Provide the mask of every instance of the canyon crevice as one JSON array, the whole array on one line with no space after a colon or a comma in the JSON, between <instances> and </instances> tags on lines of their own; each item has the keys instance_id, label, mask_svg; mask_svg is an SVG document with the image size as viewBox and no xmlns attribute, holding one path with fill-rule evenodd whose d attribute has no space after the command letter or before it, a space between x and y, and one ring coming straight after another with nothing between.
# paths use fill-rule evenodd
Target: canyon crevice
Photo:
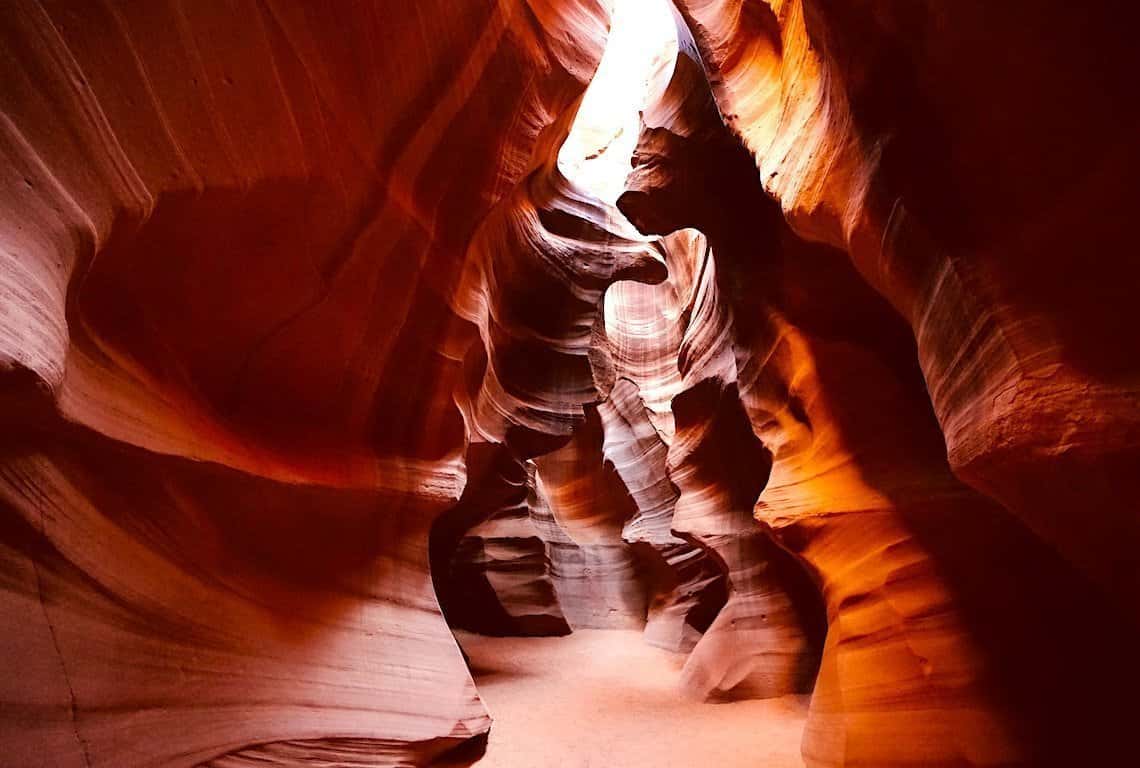
<instances>
[{"instance_id":1,"label":"canyon crevice","mask_svg":"<svg viewBox=\"0 0 1140 768\"><path fill-rule=\"evenodd\" d=\"M1140 61L1119 8L1056 2L760 0L354 0L321 5L300 0L13 0L0 10L0 608L0 767L490 766L689 765L705 756L719 764L828 767L1129 765L1138 758L1131 730L1140 664L1140 325L1130 307L1140 270L1130 242L1140 114L1133 92ZM799 754L759 755L745 717L770 718L757 731ZM554 738L543 758L495 739L534 740ZM588 747L610 733L628 734L627 750Z\"/></svg>"}]
</instances>

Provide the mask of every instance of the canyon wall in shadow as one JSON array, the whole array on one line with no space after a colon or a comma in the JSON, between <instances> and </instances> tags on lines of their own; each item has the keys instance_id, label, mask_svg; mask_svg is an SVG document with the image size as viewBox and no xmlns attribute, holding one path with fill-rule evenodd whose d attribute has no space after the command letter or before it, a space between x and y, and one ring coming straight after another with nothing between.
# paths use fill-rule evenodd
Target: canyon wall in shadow
<instances>
[{"instance_id":1,"label":"canyon wall in shadow","mask_svg":"<svg viewBox=\"0 0 1140 768\"><path fill-rule=\"evenodd\" d=\"M13 0L0 13L0 666L0 764L68 766L428 765L479 745L492 725L449 627L503 635L558 635L582 628L641 628L645 641L681 655L685 693L713 701L813 692L802 752L808 766L1123 765L1133 760L1129 698L1140 682L1140 327L1130 301L1140 276L1130 230L1140 117L1132 83L1140 64L1123 15L1111 4L909 0L677 0L675 45L655 51L625 191L613 204L558 160L610 35L611 4L600 0L484 0L397 2ZM592 161L619 143L600 134Z\"/></svg>"}]
</instances>

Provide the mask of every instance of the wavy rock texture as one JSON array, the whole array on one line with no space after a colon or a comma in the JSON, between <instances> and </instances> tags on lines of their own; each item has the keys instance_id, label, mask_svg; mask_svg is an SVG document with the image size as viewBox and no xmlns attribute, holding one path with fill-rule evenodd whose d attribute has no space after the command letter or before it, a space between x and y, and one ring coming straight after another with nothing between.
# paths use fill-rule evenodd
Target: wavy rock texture
<instances>
[{"instance_id":1,"label":"wavy rock texture","mask_svg":"<svg viewBox=\"0 0 1140 768\"><path fill-rule=\"evenodd\" d=\"M624 522L635 514L636 508L619 476L602 456L603 438L601 420L594 409L567 445L536 460L537 492L546 509L535 513L549 522L545 529L550 539L552 568L571 627L604 628L642 628L647 612L648 576L634 549L622 537Z\"/></svg>"},{"instance_id":2,"label":"wavy rock texture","mask_svg":"<svg viewBox=\"0 0 1140 768\"><path fill-rule=\"evenodd\" d=\"M1135 680L1135 665L1127 652L1117 656L1111 673L1095 647L1134 643L1135 634L1110 605L1048 550L1005 517L1004 509L957 481L946 462L943 437L925 389L909 329L839 251L802 240L785 224L753 171L752 158L725 132L696 60L683 58L658 108L647 112L631 189L618 203L643 230L661 233L692 226L705 233L716 258L720 320L706 323L729 337L733 356L711 367L730 373L751 429L710 438L700 436L727 420L725 386L713 379L673 400L676 422L691 422L694 444L722 446L758 438L771 454L771 472L712 508L739 510L732 520L743 523L742 501L760 492L755 515L812 570L827 602L828 634L803 746L808 765L1073 764L1095 754L1111 762L1125 747L1120 724L1102 725L1079 702L1108 698L1114 676ZM721 9L697 30L702 51L713 31L740 36L778 29L754 18L758 4L739 14ZM700 506L678 503L674 527L734 523L707 519ZM1050 603L1088 618L1092 633L1050 619ZM725 110L728 76L713 69L715 92L730 123L743 132L744 119ZM712 4L694 5L687 11L693 20L713 11ZM761 472L768 462L759 457L741 463ZM721 474L731 461L707 462ZM759 63L740 71L758 78ZM727 477L711 486L732 489Z\"/></svg>"},{"instance_id":3,"label":"wavy rock texture","mask_svg":"<svg viewBox=\"0 0 1140 768\"><path fill-rule=\"evenodd\" d=\"M479 439L507 442L524 455L533 455L553 448L550 437L567 437L585 417L583 407L603 398L611 382L591 365L590 352L602 314L602 297L608 285L621 280L662 281L666 268L652 238L641 237L616 210L572 186L552 162L533 174L485 218L471 243L467 269L456 294L456 312L479 327L484 353L469 355L469 372L480 384L462 403L472 431Z\"/></svg>"},{"instance_id":4,"label":"wavy rock texture","mask_svg":"<svg viewBox=\"0 0 1140 768\"><path fill-rule=\"evenodd\" d=\"M536 503L533 464L526 466L501 446L475 446L468 457L469 480L460 503L436 520L431 534L432 574L441 608L450 626L493 636L539 636L568 634L571 630L564 617L552 577L547 542L539 532L545 528L531 516Z\"/></svg>"},{"instance_id":5,"label":"wavy rock texture","mask_svg":"<svg viewBox=\"0 0 1140 768\"><path fill-rule=\"evenodd\" d=\"M591 293L567 316L581 330L576 355L560 355L566 363L552 382L581 381L582 403L604 397L598 405L563 412L513 409L504 389L487 389L487 382L505 380L489 364L478 399L506 408L474 408L474 424L494 425L484 414L497 414L500 421L482 434L527 453L579 419L566 444L536 458L531 519L545 543L549 573L564 617L572 628L644 628L649 641L680 652L692 651L683 683L693 695L774 696L810 688L817 658L796 603L814 601L790 567L768 569L769 560L787 558L767 545L750 512L765 479L756 467L766 465L768 454L755 438L734 389L708 399L736 375L724 302L720 302L712 259L704 237L692 230L661 240L600 238L607 250L652 242L669 268L669 279L642 275L653 284L619 281L606 294L602 324L597 317L600 294ZM530 367L534 355L513 351L517 339L529 333L524 309L537 310L533 301L505 294L483 311L506 329L517 317L519 333L483 334L489 360L501 351L528 364L510 378L526 396L512 402L543 403L545 385L533 378L557 369L556 365ZM607 222L613 232L628 227L619 213L596 202L573 208L567 194L574 191L555 171L545 177L561 184L562 226L573 225L581 237L560 242L580 251L595 231L585 216ZM482 555L491 527L473 527L454 558L481 580L494 581L495 566ZM526 609L504 584L494 599L509 612ZM513 263L500 257L486 262L507 276ZM545 337L568 337L544 315ZM564 407L575 405L564 389L555 391ZM712 625L716 635L701 646L700 638ZM801 594L786 594L788 574ZM476 501L470 509L487 511L488 504ZM509 284L541 284L541 277ZM527 438L509 430L523 424ZM480 622L470 617L462 625L477 628ZM584 263L607 264L595 254ZM676 432L675 417L681 419L685 432ZM482 286L497 283L484 272ZM548 238L533 241L541 249L550 242Z\"/></svg>"},{"instance_id":6,"label":"wavy rock texture","mask_svg":"<svg viewBox=\"0 0 1140 768\"><path fill-rule=\"evenodd\" d=\"M333 736L391 756L391 763L425 758L487 729L487 718L446 626L440 619L427 571L426 529L433 510L421 501L374 491L288 485L211 464L158 455L63 424L21 433L21 449L5 451L0 487L4 508L5 615L12 626L25 628L4 637L4 764L107 765L200 764L233 753L218 764L237 765L254 745L274 753L274 742L288 742L298 755L312 742L311 759L319 759Z\"/></svg>"},{"instance_id":7,"label":"wavy rock texture","mask_svg":"<svg viewBox=\"0 0 1140 768\"><path fill-rule=\"evenodd\" d=\"M682 684L693 697L769 697L810 690L819 656L811 638L819 633L818 621L813 621L814 592L795 565L768 543L752 518L752 506L763 487L770 456L753 433L735 387L736 360L731 337L732 315L718 288L714 256L703 234L687 229L664 239L671 277L659 286L627 284L613 287L606 301L607 339L619 381L599 410L606 428L606 453L631 491L638 509L626 524L626 539L654 545L667 561L684 542L725 577L726 599L710 625L681 624L681 637L695 625L704 630L701 637L674 646L691 650L682 673ZM664 607L663 618L688 610L703 618L720 594L707 591L719 585L705 578L677 589L678 605ZM647 627L651 637L665 628ZM675 628L666 637L678 637Z\"/></svg>"},{"instance_id":8,"label":"wavy rock texture","mask_svg":"<svg viewBox=\"0 0 1140 768\"><path fill-rule=\"evenodd\" d=\"M636 508L622 527L621 539L632 544L649 570L650 596L644 633L646 642L676 652L689 653L727 600L727 583L724 570L705 550L672 532L673 516L678 494L667 472L667 444L653 427L653 416L634 382L625 377L618 379L607 400L598 406L604 432L603 452L626 487ZM636 283L616 284L607 297L606 325L624 325L636 307L654 308L654 303L611 303L612 297L636 288ZM611 326L608 341L620 349L621 335ZM670 291L672 279L660 289Z\"/></svg>"},{"instance_id":9,"label":"wavy rock texture","mask_svg":"<svg viewBox=\"0 0 1140 768\"><path fill-rule=\"evenodd\" d=\"M456 502L465 483L466 438L463 360L476 335L449 307L474 259L480 222L526 218L545 203L529 201L531 170L551 165L560 132L601 56L607 13L600 3L339 3L328 10L275 0L232 4L20 2L0 11L3 198L0 204L0 358L4 365L3 575L6 622L27 628L5 639L0 754L20 765L165 765L333 762L417 765L490 725L436 603L428 573L427 533L433 517ZM523 279L542 267L518 266Z\"/></svg>"},{"instance_id":10,"label":"wavy rock texture","mask_svg":"<svg viewBox=\"0 0 1140 768\"><path fill-rule=\"evenodd\" d=\"M1125 307L1139 276L1135 259L1124 258L1133 237L1123 208L1140 161L1132 148L1140 115L1131 94L1136 50L1108 5L1073 13L1072 5L968 2L950 8L939 2L836 3L823 0L747 3L738 0L684 0L680 5L708 67L722 115L755 156L763 181L799 235L843 248L860 274L904 316L917 342L918 357L955 475L1003 504L1123 605L1140 605L1140 523L1134 471L1140 462L1136 319Z\"/></svg>"},{"instance_id":11,"label":"wavy rock texture","mask_svg":"<svg viewBox=\"0 0 1140 768\"><path fill-rule=\"evenodd\" d=\"M814 687L802 756L816 766L1125 765L1134 761L1130 699L1140 683L1140 471L1140 333L1128 302L1140 270L1131 254L1137 54L1125 16L1107 4L910 0L676 0L676 38L645 18L656 45L625 78L632 102L612 105L617 127L574 122L608 113L590 78L624 74L602 48L623 12L603 0L488 0L392 2L13 0L0 9L0 609L0 764L70 766L420 765L470 763L491 724L447 624L496 635L559 635L577 628L638 628L646 641L683 655L681 684L694 699L767 698ZM621 154L637 139L632 176Z\"/></svg>"}]
</instances>

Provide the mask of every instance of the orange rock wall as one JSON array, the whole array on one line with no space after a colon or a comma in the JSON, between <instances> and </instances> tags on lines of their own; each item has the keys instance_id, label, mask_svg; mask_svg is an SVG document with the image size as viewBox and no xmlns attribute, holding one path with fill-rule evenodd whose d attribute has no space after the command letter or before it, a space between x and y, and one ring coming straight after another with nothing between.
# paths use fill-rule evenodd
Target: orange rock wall
<instances>
[{"instance_id":1,"label":"orange rock wall","mask_svg":"<svg viewBox=\"0 0 1140 768\"><path fill-rule=\"evenodd\" d=\"M683 684L697 698L772 696L814 688L802 755L815 766L1127 765L1140 606L1140 397L1130 221L1138 123L1130 29L1111 4L799 0L677 0L679 54L666 88L646 105L628 189L614 208L563 176L556 157L605 45L609 5L598 0L331 3L14 0L0 10L0 608L0 764L102 766L325 764L425 765L481 739L491 725L446 622L485 632L547 634L583 627L644 627L647 641L686 655Z\"/></svg>"},{"instance_id":2,"label":"orange rock wall","mask_svg":"<svg viewBox=\"0 0 1140 768\"><path fill-rule=\"evenodd\" d=\"M640 228L661 234L689 226L702 231L715 255L738 388L754 433L772 453L771 470L754 510L757 518L811 569L827 603L828 635L803 747L808 765L1073 764L1116 760L1129 749L1117 709L1089 714L1085 702L1111 700L1120 681L1136 680L1136 665L1123 647L1135 642L1135 602L1128 591L1130 513L1125 499L1104 519L1071 516L1072 540L1043 542L1009 520L1007 511L1041 520L1037 504L1026 510L963 465L936 377L969 371L972 387L1001 389L1009 370L987 368L982 356L1006 341L967 292L973 310L925 307L921 323L942 322L941 331L917 323L902 282L920 268L869 249L891 247L896 229L867 230L866 207L891 186L878 173L879 154L911 126L884 125L877 147L853 139L869 113L843 110L845 77L855 78L872 105L908 114L913 105L892 103L920 51L870 70L844 70L891 46L854 24L863 22L887 37L914 32L902 22L927 21L932 39L945 27L964 38L989 35L968 26L979 19L914 6L851 10L824 3L755 4L694 2L680 5L693 35L689 62L679 61L674 81L656 109L648 111L629 192L617 203ZM1135 466L1125 358L1121 352L1110 406L1073 405L1065 418L1075 427L1059 440L1030 423L1054 418L1044 396L1019 407L1023 445L982 462L987 474L1068 513L1074 495L1128 497L1124 466ZM998 240L977 262L1012 279L1063 280L1071 258L1040 254L1058 269L1050 278L1017 272L1017 254L1005 255ZM1100 560L1083 568L1077 543L1111 531L1124 538L1096 545ZM988 410L966 411L978 435L1006 435ZM1064 605L1090 622L1082 630L1050 618L1050 606ZM851 48L838 60L828 59L828 25ZM934 180L916 155L895 170ZM1096 477L1066 472L1078 454ZM1073 343L1092 352L1104 344L1095 336ZM1090 584L1106 567L1123 579ZM939 273L936 292L955 278L953 270ZM1097 310L1123 324L1126 309ZM1110 300L1098 278L1081 282ZM1023 121L1023 102L1001 105ZM1110 673L1099 647L1115 647ZM938 248L910 258L942 258ZM1069 393L1107 391L1092 384ZM954 356L935 357L934 342ZM745 145L724 134L722 120Z\"/></svg>"},{"instance_id":3,"label":"orange rock wall","mask_svg":"<svg viewBox=\"0 0 1140 768\"><path fill-rule=\"evenodd\" d=\"M571 113L601 54L607 15L601 3L336 3L326 8L288 1L220 3L19 1L0 10L0 150L4 192L0 197L0 376L3 384L2 563L6 632L2 653L0 750L5 764L140 766L369 759L386 764L417 763L488 730L488 719L437 605L428 572L428 531L432 518L457 501L465 483L464 358L478 336L452 309L479 222L553 155L560 116Z\"/></svg>"}]
</instances>

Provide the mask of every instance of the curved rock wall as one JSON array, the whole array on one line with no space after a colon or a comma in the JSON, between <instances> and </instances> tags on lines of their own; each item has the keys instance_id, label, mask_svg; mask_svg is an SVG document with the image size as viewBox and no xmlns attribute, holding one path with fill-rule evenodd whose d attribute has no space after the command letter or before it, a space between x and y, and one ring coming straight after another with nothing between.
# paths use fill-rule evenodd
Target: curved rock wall
<instances>
[{"instance_id":1,"label":"curved rock wall","mask_svg":"<svg viewBox=\"0 0 1140 768\"><path fill-rule=\"evenodd\" d=\"M464 358L476 334L450 309L481 221L504 201L524 208L531 170L553 164L559 134L601 56L608 12L600 2L337 3L325 9L294 2L176 3L18 1L0 11L0 128L5 192L0 197L0 375L3 381L3 580L6 624L25 628L4 639L0 754L17 765L228 765L370 760L370 764L419 764L490 726L439 609L428 576L427 535L433 517L457 501L465 484Z\"/></svg>"},{"instance_id":2,"label":"curved rock wall","mask_svg":"<svg viewBox=\"0 0 1140 768\"><path fill-rule=\"evenodd\" d=\"M1111 5L1075 9L1068 3L907 2L841 3L824 0L748 3L737 0L685 0L679 3L711 74L721 114L754 155L761 179L799 235L844 249L858 271L909 323L952 469L961 479L1002 503L1123 605L1140 605L1140 569L1133 554L1140 539L1134 470L1139 461L1136 318L1127 309L1130 288L1140 276L1130 250L1131 233L1125 208L1138 160L1132 145L1140 115L1132 97L1136 52Z\"/></svg>"},{"instance_id":3,"label":"curved rock wall","mask_svg":"<svg viewBox=\"0 0 1140 768\"><path fill-rule=\"evenodd\" d=\"M919 335L917 349L905 316L872 290L856 245L827 232L829 196L851 179L843 167L846 147L824 131L850 126L803 91L835 84L818 72L810 37L795 38L795 25L807 23L798 4L684 3L694 38L659 106L647 112L630 190L617 203L642 230L663 234L682 227L698 227L715 252L725 328L734 348L732 371L753 433L772 454L771 471L754 510L758 518L812 570L827 602L828 638L803 744L808 765L1074 764L1095 755L1108 762L1128 749L1116 712L1090 715L1081 702L1111 698L1117 680L1135 680L1136 666L1123 648L1136 639L1129 602L1118 599L1114 606L1038 541L1006 518L1006 511L956 478L953 451ZM1101 422L1115 434L1096 443L1105 451L1128 430L1127 421L1081 409L1074 418ZM1096 630L1074 630L1050 618L1050 603L1087 617ZM746 142L747 151L723 130L722 119ZM802 235L846 248L851 254L803 240ZM778 195L791 229L767 193ZM1118 648L1108 663L1096 647ZM1039 472L1062 469L1041 458ZM1030 585L1037 580L1055 585L1048 591ZM1040 675L1044 668L1065 670L1064 675ZM704 75L713 85L711 95L702 89ZM961 357L974 351L967 345L955 348ZM698 419L703 430L716 422ZM1116 456L1102 470L1112 473Z\"/></svg>"},{"instance_id":4,"label":"curved rock wall","mask_svg":"<svg viewBox=\"0 0 1140 768\"><path fill-rule=\"evenodd\" d=\"M614 287L606 299L607 340L618 379L609 400L598 406L607 429L606 450L637 504L637 513L626 522L625 538L656 546L667 562L679 543L696 549L725 579L726 601L692 647L682 672L682 685L693 697L770 697L811 689L819 655L814 642L820 630L813 589L797 566L771 545L752 517L752 508L765 483L771 456L754 434L737 389L737 357L732 337L733 317L708 240L698 230L681 230L664 239L670 278L658 286L628 284ZM689 598L679 603L705 616L714 583L698 584L705 591L695 603ZM683 587L680 596L701 594Z\"/></svg>"},{"instance_id":5,"label":"curved rock wall","mask_svg":"<svg viewBox=\"0 0 1140 768\"><path fill-rule=\"evenodd\" d=\"M469 480L459 503L434 521L430 539L432 577L443 613L450 627L496 636L564 635L570 632L555 589L543 526L535 521L532 509L537 505L533 466L526 466L501 445L475 445L468 457Z\"/></svg>"},{"instance_id":6,"label":"curved rock wall","mask_svg":"<svg viewBox=\"0 0 1140 768\"><path fill-rule=\"evenodd\" d=\"M1138 683L1140 398L1129 211L1136 153L1135 49L1116 9L1067 3L795 0L677 0L677 38L647 60L635 169L615 207L579 167L632 137L587 135L567 173L558 158L603 51L612 4L596 0L332 3L13 0L0 11L0 608L0 763L90 766L314 764L428 765L491 725L446 623L490 633L558 634L576 627L644 627L646 641L686 654L683 683L696 698L784 695L815 686L802 752L814 766L1119 765L1133 752L1127 695Z\"/></svg>"}]
</instances>

